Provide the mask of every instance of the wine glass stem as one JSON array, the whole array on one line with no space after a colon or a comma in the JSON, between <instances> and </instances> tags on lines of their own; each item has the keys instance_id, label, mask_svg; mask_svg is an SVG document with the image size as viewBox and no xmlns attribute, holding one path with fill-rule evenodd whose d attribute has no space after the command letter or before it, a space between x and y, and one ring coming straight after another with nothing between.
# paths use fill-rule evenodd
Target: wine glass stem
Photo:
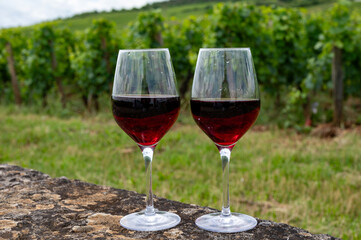
<instances>
[{"instance_id":1,"label":"wine glass stem","mask_svg":"<svg viewBox=\"0 0 361 240\"><path fill-rule=\"evenodd\" d=\"M229 165L231 152L228 148L224 148L220 150L222 165L223 187L222 185L223 190L222 199L222 209L221 216L222 216L226 217L231 215L230 206L229 187Z\"/></svg>"},{"instance_id":2,"label":"wine glass stem","mask_svg":"<svg viewBox=\"0 0 361 240\"><path fill-rule=\"evenodd\" d=\"M153 203L152 182L152 163L153 153L153 149L149 147L145 148L142 151L145 164L146 176L146 204L145 215L154 215L155 213L155 211Z\"/></svg>"}]
</instances>

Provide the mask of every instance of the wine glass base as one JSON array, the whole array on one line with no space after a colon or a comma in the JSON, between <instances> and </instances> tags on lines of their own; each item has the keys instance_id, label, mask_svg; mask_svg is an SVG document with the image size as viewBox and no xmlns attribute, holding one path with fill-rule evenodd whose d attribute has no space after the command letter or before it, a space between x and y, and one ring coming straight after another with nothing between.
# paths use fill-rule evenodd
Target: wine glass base
<instances>
[{"instance_id":1,"label":"wine glass base","mask_svg":"<svg viewBox=\"0 0 361 240\"><path fill-rule=\"evenodd\" d=\"M156 231L163 230L171 228L175 226L180 222L181 218L176 214L168 212L155 210L155 214L151 215L145 215L144 211L134 213L124 216L120 221L121 226L130 230L143 231Z\"/></svg>"},{"instance_id":2,"label":"wine glass base","mask_svg":"<svg viewBox=\"0 0 361 240\"><path fill-rule=\"evenodd\" d=\"M208 231L226 233L230 233L241 232L249 230L254 228L257 224L257 220L250 216L243 214L237 213L233 213L229 216L221 216L221 213L213 213L204 215L196 219L195 224L200 228Z\"/></svg>"}]
</instances>

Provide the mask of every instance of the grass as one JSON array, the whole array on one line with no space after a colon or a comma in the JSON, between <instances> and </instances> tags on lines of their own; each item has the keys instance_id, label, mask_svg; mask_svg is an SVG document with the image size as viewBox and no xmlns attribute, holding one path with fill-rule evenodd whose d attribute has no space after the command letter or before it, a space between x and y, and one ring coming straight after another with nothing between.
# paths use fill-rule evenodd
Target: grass
<instances>
[{"instance_id":1,"label":"grass","mask_svg":"<svg viewBox=\"0 0 361 240\"><path fill-rule=\"evenodd\" d=\"M271 129L264 131L250 131L237 145L232 152L230 176L231 206L232 210L246 213L261 218L286 223L309 230L314 233L326 233L345 239L360 239L361 211L361 129L345 130L334 139L321 139L304 135L298 135L291 131ZM14 164L39 170L55 177L65 176L93 183L142 192L145 193L144 166L139 149L135 146L134 142L119 129L113 121L110 111L95 115L69 117L65 119L42 114L34 114L23 109L0 106L0 163ZM157 147L153 167L154 191L157 196L188 203L220 208L221 200L221 167L218 153L215 146L195 125L189 115L185 112Z\"/></svg>"}]
</instances>

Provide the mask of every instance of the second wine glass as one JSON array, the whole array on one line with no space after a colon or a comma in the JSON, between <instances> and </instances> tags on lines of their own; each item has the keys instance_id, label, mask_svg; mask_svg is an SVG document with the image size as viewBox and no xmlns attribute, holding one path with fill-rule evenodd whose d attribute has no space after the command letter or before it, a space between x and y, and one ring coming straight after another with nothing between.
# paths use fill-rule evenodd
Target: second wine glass
<instances>
[{"instance_id":1,"label":"second wine glass","mask_svg":"<svg viewBox=\"0 0 361 240\"><path fill-rule=\"evenodd\" d=\"M230 207L229 190L229 165L231 152L236 143L247 131L254 123L259 113L260 107L260 102L258 86L251 53L249 48L230 48L226 49L200 49L198 57L192 89L191 104L191 109L193 117L196 123L215 144L219 150L222 162L223 180L222 211L219 213L215 213L204 215L196 219L196 225L203 229L215 232L223 232L228 233L245 231L254 228L257 224L257 220L250 216L239 213L231 213Z\"/></svg>"},{"instance_id":2,"label":"second wine glass","mask_svg":"<svg viewBox=\"0 0 361 240\"><path fill-rule=\"evenodd\" d=\"M122 129L126 133L137 143L141 150L144 158L146 173L146 184L147 188L146 207L144 211L133 213L125 216L120 220L120 224L124 227L131 230L146 231L154 231L167 229L176 226L180 221L180 217L176 214L155 209L153 204L152 181L152 166L153 152L158 143L175 122L178 116L180 107L180 100L176 88L175 77L168 49L142 49L138 50L120 50L118 56L114 80L112 96L112 103L113 115L117 123Z\"/></svg>"}]
</instances>

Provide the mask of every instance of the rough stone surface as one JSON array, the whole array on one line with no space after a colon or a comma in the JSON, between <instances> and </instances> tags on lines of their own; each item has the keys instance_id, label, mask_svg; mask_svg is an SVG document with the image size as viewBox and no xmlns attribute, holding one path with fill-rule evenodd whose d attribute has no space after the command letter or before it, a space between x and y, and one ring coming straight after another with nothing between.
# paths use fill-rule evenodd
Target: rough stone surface
<instances>
[{"instance_id":1,"label":"rough stone surface","mask_svg":"<svg viewBox=\"0 0 361 240\"><path fill-rule=\"evenodd\" d=\"M161 198L155 198L155 206L161 210L166 210L177 213L182 219L181 223L174 228L165 231L147 232L130 231L121 227L118 222L124 215L143 209L145 196L134 192L96 185L75 180L70 180L64 177L58 178L51 178L47 175L40 172L9 165L0 165L0 239L102 239L207 239L278 240L282 239L287 240L313 239L318 240L333 240L337 238L322 234L315 235L301 229L284 224L258 219L259 223L255 229L246 232L234 234L222 234L205 231L196 227L194 222L197 217L206 213L215 212L215 209L207 208L168 200Z\"/></svg>"}]
</instances>

